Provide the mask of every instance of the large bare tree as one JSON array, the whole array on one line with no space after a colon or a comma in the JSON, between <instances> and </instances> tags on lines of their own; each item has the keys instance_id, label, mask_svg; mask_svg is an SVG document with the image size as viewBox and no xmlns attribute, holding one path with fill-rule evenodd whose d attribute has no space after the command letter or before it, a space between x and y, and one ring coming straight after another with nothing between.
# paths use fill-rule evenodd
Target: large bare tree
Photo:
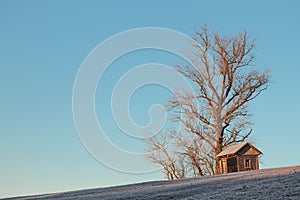
<instances>
[{"instance_id":1,"label":"large bare tree","mask_svg":"<svg viewBox=\"0 0 300 200\"><path fill-rule=\"evenodd\" d=\"M226 146L244 141L248 138L252 131L251 127L252 123L248 106L250 101L257 97L262 91L266 89L269 81L269 75L268 71L258 71L253 63L254 55L253 51L255 46L254 40L250 40L246 31L232 36L223 36L215 32L209 32L205 26L200 31L196 33L190 54L191 64L177 66L177 71L191 81L195 90L194 94L184 91L178 91L167 103L168 107L174 114L172 118L173 122L179 122L183 124L183 129L179 131L166 132L167 135L171 136L173 143L177 145L177 148L172 148L168 151L166 139L163 143L159 138L149 140L148 145L156 150L156 154L164 152L173 155L172 159L173 163L181 163L176 167L188 175L190 170L197 170L196 176L219 173L219 164L216 155L222 151ZM155 162L158 157L150 152L149 158ZM164 148L162 152L158 150L154 145L162 145ZM163 166L172 163L168 161L167 163L157 162Z\"/></svg>"}]
</instances>

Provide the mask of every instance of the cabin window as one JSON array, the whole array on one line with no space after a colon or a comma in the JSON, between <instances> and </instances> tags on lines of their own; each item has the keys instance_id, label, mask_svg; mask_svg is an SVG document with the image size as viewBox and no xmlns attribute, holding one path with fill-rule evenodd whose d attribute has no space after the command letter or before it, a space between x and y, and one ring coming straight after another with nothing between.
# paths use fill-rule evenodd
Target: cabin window
<instances>
[{"instance_id":1,"label":"cabin window","mask_svg":"<svg viewBox=\"0 0 300 200\"><path fill-rule=\"evenodd\" d=\"M245 167L246 169L250 169L251 167L251 160L249 159L245 159Z\"/></svg>"}]
</instances>

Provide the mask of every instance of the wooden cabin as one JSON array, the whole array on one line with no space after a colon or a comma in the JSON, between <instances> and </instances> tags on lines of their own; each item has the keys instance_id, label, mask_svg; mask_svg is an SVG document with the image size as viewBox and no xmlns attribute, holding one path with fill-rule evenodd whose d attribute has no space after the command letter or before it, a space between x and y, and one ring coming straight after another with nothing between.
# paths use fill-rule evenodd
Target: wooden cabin
<instances>
[{"instance_id":1,"label":"wooden cabin","mask_svg":"<svg viewBox=\"0 0 300 200\"><path fill-rule=\"evenodd\" d=\"M237 144L230 146L229 146L221 152L216 156L220 166L220 173L223 174L234 172L237 172L251 170L258 170L259 168L259 163L258 156L262 154L263 153L249 143L248 142L244 142L242 143Z\"/></svg>"}]
</instances>

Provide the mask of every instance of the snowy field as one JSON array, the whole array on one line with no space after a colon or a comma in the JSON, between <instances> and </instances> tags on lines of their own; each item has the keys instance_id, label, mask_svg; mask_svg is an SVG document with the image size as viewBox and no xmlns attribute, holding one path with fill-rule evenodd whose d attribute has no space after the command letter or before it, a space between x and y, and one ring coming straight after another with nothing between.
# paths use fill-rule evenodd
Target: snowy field
<instances>
[{"instance_id":1,"label":"snowy field","mask_svg":"<svg viewBox=\"0 0 300 200\"><path fill-rule=\"evenodd\" d=\"M56 199L60 200L75 199L300 199L300 165L298 166L269 169L264 169L256 171L252 171L213 176L170 181L158 181L141 183L114 187L75 191L61 193L49 194L34 196L14 198L12 199Z\"/></svg>"}]
</instances>

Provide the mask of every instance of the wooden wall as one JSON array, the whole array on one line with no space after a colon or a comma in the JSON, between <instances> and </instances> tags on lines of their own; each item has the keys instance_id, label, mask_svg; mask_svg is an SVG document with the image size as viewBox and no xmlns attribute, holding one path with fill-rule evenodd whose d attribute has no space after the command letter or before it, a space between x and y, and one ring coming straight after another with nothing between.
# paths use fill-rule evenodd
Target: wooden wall
<instances>
[{"instance_id":1,"label":"wooden wall","mask_svg":"<svg viewBox=\"0 0 300 200\"><path fill-rule=\"evenodd\" d=\"M256 155L240 155L242 156L237 156L238 171L254 170L258 169L258 156ZM250 160L250 168L245 168L246 160L246 159Z\"/></svg>"}]
</instances>

